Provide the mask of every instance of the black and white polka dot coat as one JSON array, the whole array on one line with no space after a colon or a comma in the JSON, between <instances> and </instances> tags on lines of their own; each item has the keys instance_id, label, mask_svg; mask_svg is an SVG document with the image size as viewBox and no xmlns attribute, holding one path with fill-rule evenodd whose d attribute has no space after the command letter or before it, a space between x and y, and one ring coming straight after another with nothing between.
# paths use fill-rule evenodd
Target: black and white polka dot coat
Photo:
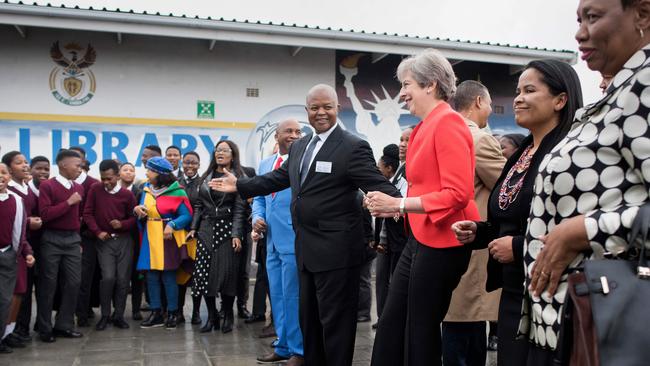
<instances>
[{"instance_id":1,"label":"black and white polka dot coat","mask_svg":"<svg viewBox=\"0 0 650 366\"><path fill-rule=\"evenodd\" d=\"M581 254L569 265L569 269L577 267L584 259L602 257L603 253L619 254L627 250L629 230L640 205L648 201L650 181L650 45L633 55L615 76L604 97L599 101L578 111L571 131L541 162L535 184L524 249L524 262L526 274L526 289L530 283L531 271L536 257L544 245L538 238L548 233L562 220L579 215L585 215L585 225L592 252ZM546 291L538 298L527 291L522 309L520 332L541 348L555 349L558 341L559 324L567 289L567 272L562 276L558 291L551 298Z\"/></svg>"}]
</instances>

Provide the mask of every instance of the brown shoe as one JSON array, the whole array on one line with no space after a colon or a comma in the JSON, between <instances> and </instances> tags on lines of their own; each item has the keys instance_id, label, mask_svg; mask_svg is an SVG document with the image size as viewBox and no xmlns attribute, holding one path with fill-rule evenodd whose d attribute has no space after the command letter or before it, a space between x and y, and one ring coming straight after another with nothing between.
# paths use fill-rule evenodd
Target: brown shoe
<instances>
[{"instance_id":1,"label":"brown shoe","mask_svg":"<svg viewBox=\"0 0 650 366\"><path fill-rule=\"evenodd\" d=\"M303 366L305 361L303 357L298 355L293 355L286 363L285 365L288 366Z\"/></svg>"},{"instance_id":2,"label":"brown shoe","mask_svg":"<svg viewBox=\"0 0 650 366\"><path fill-rule=\"evenodd\" d=\"M273 351L272 353L265 356L261 356L257 357L257 363L263 364L280 362L281 361L285 361L289 359L288 357L281 356L277 354Z\"/></svg>"}]
</instances>

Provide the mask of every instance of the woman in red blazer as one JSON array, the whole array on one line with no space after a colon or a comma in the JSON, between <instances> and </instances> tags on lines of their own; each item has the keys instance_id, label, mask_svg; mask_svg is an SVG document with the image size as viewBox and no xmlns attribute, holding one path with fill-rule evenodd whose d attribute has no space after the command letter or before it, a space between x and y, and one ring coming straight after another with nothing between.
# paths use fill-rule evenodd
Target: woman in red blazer
<instances>
[{"instance_id":1,"label":"woman in red blazer","mask_svg":"<svg viewBox=\"0 0 650 366\"><path fill-rule=\"evenodd\" d=\"M388 298L378 324L371 365L441 365L441 344L440 325L447 312L453 291L466 271L472 251L459 243L450 227L456 220L474 220L480 217L473 199L474 157L472 136L462 117L446 103L454 95L456 79L450 63L436 50L430 49L402 61L397 70L397 75L402 85L400 94L412 114L423 119L411 134L406 157L406 175L408 179L408 198L394 198L379 192L369 192L366 203L374 216L395 217L406 215L412 233L392 277Z\"/></svg>"}]
</instances>

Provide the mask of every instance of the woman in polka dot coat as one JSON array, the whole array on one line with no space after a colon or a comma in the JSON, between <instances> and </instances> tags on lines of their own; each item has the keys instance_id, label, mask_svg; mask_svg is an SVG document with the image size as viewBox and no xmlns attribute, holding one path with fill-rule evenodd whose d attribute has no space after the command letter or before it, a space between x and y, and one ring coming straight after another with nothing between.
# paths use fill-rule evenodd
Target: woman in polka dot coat
<instances>
[{"instance_id":1,"label":"woman in polka dot coat","mask_svg":"<svg viewBox=\"0 0 650 366\"><path fill-rule=\"evenodd\" d=\"M614 75L613 79L601 100L578 111L571 131L542 161L536 178L524 250L527 292L519 331L537 346L529 352L529 364L552 365L558 338L559 324L566 296L568 273L585 260L600 258L606 253L616 256L626 251L630 227L640 206L647 202L650 185L650 69L650 0L581 0L578 9L579 30L576 35L583 58L591 69L599 71L603 76Z\"/></svg>"},{"instance_id":2,"label":"woman in polka dot coat","mask_svg":"<svg viewBox=\"0 0 650 366\"><path fill-rule=\"evenodd\" d=\"M211 179L223 176L225 168L237 176L243 175L239 161L239 150L233 142L226 140L219 142L215 148L212 160L207 170L201 178L198 195L195 201L195 211L192 228L196 233L198 243L197 248L197 258L193 275L192 296L204 296L208 311L208 319L205 325L201 328L201 332L208 332L221 328L223 334L232 331L233 321L233 305L236 292L237 271L241 257L241 242L246 218L244 202L237 193L224 193L213 190L208 187L208 183ZM224 316L222 325L216 308L216 299L218 295L222 297Z\"/></svg>"}]
</instances>

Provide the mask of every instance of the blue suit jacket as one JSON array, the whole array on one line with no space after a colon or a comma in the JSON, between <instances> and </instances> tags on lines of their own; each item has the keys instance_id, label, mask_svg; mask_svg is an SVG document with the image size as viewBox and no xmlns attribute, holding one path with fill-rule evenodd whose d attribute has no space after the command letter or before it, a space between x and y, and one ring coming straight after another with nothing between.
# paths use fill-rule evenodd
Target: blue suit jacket
<instances>
[{"instance_id":1,"label":"blue suit jacket","mask_svg":"<svg viewBox=\"0 0 650 366\"><path fill-rule=\"evenodd\" d=\"M265 234L267 239L267 248L269 251L276 250L282 254L295 254L295 233L293 229L290 206L292 197L291 189L288 188L276 193L274 198L271 194L264 196L258 196L254 198L252 212L252 222L254 223L259 218L265 219L267 225L267 233ZM276 154L261 161L259 166L258 173L263 174L269 172L273 169L273 165L278 155Z\"/></svg>"}]
</instances>

